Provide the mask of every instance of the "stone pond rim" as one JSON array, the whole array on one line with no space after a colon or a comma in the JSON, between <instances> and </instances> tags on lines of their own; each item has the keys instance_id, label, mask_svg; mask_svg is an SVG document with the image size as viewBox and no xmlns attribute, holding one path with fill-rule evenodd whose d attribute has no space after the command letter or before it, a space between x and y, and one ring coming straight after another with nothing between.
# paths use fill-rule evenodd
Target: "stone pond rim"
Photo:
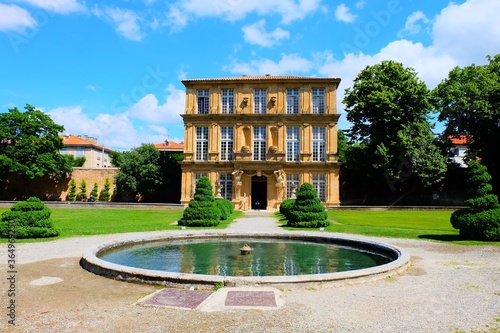
<instances>
[{"instance_id":1,"label":"stone pond rim","mask_svg":"<svg viewBox=\"0 0 500 333\"><path fill-rule=\"evenodd\" d=\"M92 273L124 281L164 285L213 285L217 283L229 286L272 284L310 283L331 282L342 284L356 283L380 279L399 273L406 269L410 263L410 255L406 252L391 245L375 241L341 235L317 234L309 233L305 234L257 233L185 233L128 238L95 246L85 250L80 261L81 266ZM136 268L115 264L98 258L98 254L118 247L149 242L175 240L184 240L209 239L213 238L257 238L305 241L323 244L346 246L356 249L369 251L389 257L391 261L385 264L362 269L331 273L279 276L225 276L181 273Z\"/></svg>"}]
</instances>

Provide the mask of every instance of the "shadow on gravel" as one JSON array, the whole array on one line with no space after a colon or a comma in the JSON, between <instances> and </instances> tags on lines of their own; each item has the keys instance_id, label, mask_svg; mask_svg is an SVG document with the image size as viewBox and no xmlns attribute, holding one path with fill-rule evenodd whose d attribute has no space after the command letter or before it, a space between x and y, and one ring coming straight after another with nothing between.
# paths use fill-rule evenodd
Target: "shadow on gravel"
<instances>
[{"instance_id":1,"label":"shadow on gravel","mask_svg":"<svg viewBox=\"0 0 500 333\"><path fill-rule=\"evenodd\" d=\"M459 235L443 234L439 234L431 235L433 234L429 234L427 235L419 235L418 238L423 239L438 240L436 241L450 242L464 240L462 239L461 239Z\"/></svg>"}]
</instances>

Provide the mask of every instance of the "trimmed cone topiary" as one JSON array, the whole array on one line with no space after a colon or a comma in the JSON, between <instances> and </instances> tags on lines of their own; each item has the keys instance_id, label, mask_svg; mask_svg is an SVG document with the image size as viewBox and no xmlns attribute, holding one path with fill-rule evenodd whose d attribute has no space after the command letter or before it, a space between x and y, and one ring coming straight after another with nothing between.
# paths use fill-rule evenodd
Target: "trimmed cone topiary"
<instances>
[{"instance_id":1,"label":"trimmed cone topiary","mask_svg":"<svg viewBox=\"0 0 500 333\"><path fill-rule=\"evenodd\" d=\"M196 183L196 188L194 198L189 203L188 207L185 208L182 219L178 221L178 224L182 226L214 226L219 225L221 213L215 202L215 199L213 193L213 189L209 179L204 176L199 179Z\"/></svg>"},{"instance_id":2,"label":"trimmed cone topiary","mask_svg":"<svg viewBox=\"0 0 500 333\"><path fill-rule=\"evenodd\" d=\"M288 225L294 227L302 227L309 228L326 227L331 223L327 219L327 214L325 209L318 197L316 192L311 184L307 183L303 183L296 195L297 197L294 204L289 213Z\"/></svg>"},{"instance_id":3,"label":"trimmed cone topiary","mask_svg":"<svg viewBox=\"0 0 500 333\"><path fill-rule=\"evenodd\" d=\"M31 197L25 201L19 202L13 205L10 210L3 213L1 218L0 227L0 236L7 238L41 238L58 236L59 232L53 228L50 216L51 214L50 210L36 197Z\"/></svg>"},{"instance_id":4,"label":"trimmed cone topiary","mask_svg":"<svg viewBox=\"0 0 500 333\"><path fill-rule=\"evenodd\" d=\"M468 187L468 198L464 203L470 208L458 210L452 213L450 220L453 227L459 230L460 238L469 239L496 241L500 241L500 209L498 205L498 199L496 195L490 193L493 187L488 183L491 179L491 175L487 172L487 168L478 161L471 161L468 166L466 183Z\"/></svg>"}]
</instances>

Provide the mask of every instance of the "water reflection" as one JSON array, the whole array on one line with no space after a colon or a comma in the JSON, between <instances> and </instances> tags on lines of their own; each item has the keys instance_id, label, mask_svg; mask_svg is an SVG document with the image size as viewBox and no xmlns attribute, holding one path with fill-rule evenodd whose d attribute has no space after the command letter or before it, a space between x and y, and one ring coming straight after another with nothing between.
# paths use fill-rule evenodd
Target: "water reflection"
<instances>
[{"instance_id":1,"label":"water reflection","mask_svg":"<svg viewBox=\"0 0 500 333\"><path fill-rule=\"evenodd\" d=\"M101 259L114 263L126 266L179 273L202 274L225 276L275 276L332 273L336 272L366 268L387 263L390 259L380 255L345 247L340 247L329 244L322 244L300 241L276 239L217 239L170 241L145 243L114 249L101 255ZM241 255L239 248L246 243L253 249L251 254Z\"/></svg>"}]
</instances>

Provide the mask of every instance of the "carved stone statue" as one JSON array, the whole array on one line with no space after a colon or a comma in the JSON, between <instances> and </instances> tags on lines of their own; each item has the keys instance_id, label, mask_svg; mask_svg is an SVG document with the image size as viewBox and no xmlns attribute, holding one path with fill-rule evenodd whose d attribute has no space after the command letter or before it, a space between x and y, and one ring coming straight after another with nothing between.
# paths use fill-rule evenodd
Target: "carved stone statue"
<instances>
[{"instance_id":1,"label":"carved stone statue","mask_svg":"<svg viewBox=\"0 0 500 333\"><path fill-rule=\"evenodd\" d=\"M242 185L241 177L244 172L240 169L236 169L232 172L233 178L233 182L235 189L235 195L237 199L240 197L240 189Z\"/></svg>"},{"instance_id":2,"label":"carved stone statue","mask_svg":"<svg viewBox=\"0 0 500 333\"><path fill-rule=\"evenodd\" d=\"M282 200L283 196L283 189L285 188L286 182L286 175L282 168L281 170L274 171L275 177L276 177L276 181L275 185L277 189L277 196L278 200Z\"/></svg>"}]
</instances>

